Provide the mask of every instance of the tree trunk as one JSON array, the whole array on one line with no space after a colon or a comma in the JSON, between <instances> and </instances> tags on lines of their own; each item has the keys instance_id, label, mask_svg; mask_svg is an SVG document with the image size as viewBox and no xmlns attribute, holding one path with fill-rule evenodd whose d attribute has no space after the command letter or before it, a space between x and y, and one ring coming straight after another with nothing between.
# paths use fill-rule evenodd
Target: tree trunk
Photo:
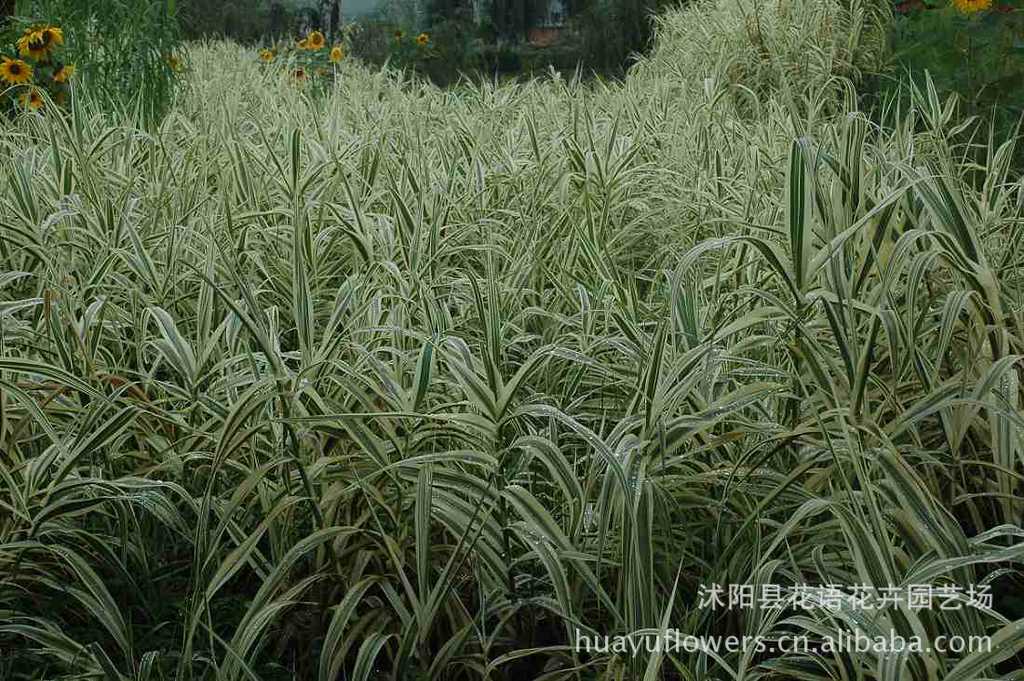
<instances>
[{"instance_id":1,"label":"tree trunk","mask_svg":"<svg viewBox=\"0 0 1024 681\"><path fill-rule=\"evenodd\" d=\"M341 0L332 0L331 4L330 19L330 23L333 31L337 37L340 37L341 31L342 16L341 15Z\"/></svg>"},{"instance_id":2,"label":"tree trunk","mask_svg":"<svg viewBox=\"0 0 1024 681\"><path fill-rule=\"evenodd\" d=\"M520 21L522 10L522 0L494 0L492 7L492 14L495 31L502 41L517 42L519 37Z\"/></svg>"},{"instance_id":3,"label":"tree trunk","mask_svg":"<svg viewBox=\"0 0 1024 681\"><path fill-rule=\"evenodd\" d=\"M270 25L270 32L273 37L278 39L284 32L284 10L281 4L275 0L270 3L269 21Z\"/></svg>"}]
</instances>

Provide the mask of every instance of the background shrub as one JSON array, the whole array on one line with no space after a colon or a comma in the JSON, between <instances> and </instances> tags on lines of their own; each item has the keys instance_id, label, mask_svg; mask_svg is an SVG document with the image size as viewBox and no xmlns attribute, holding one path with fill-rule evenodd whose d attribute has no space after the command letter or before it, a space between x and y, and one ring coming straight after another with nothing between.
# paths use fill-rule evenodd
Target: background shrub
<instances>
[{"instance_id":1,"label":"background shrub","mask_svg":"<svg viewBox=\"0 0 1024 681\"><path fill-rule=\"evenodd\" d=\"M898 83L907 72L920 82L927 71L940 95L944 97L954 93L959 95L966 114L985 116L1003 134L1011 132L1024 108L1024 13L1014 3L997 0L988 8L968 15L947 3L904 3L894 22L892 42L895 60L901 68L892 83Z\"/></svg>"},{"instance_id":2,"label":"background shrub","mask_svg":"<svg viewBox=\"0 0 1024 681\"><path fill-rule=\"evenodd\" d=\"M177 0L181 24L184 36L190 39L221 37L249 44L305 33L312 29L337 31L334 9L341 9L341 5L327 0Z\"/></svg>"},{"instance_id":3,"label":"background shrub","mask_svg":"<svg viewBox=\"0 0 1024 681\"><path fill-rule=\"evenodd\" d=\"M581 60L591 69L609 72L619 72L626 68L634 56L648 51L653 41L656 16L668 8L680 4L678 0L580 0L572 23L582 39Z\"/></svg>"}]
</instances>

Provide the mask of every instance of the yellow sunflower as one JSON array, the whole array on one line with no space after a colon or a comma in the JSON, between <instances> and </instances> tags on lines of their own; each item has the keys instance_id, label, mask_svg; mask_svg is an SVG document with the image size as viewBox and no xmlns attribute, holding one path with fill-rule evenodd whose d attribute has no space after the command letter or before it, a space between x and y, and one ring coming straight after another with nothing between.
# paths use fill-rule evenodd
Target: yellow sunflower
<instances>
[{"instance_id":1,"label":"yellow sunflower","mask_svg":"<svg viewBox=\"0 0 1024 681\"><path fill-rule=\"evenodd\" d=\"M992 4L992 0L953 0L953 3L957 10L964 14L972 14L986 10L990 8Z\"/></svg>"},{"instance_id":2,"label":"yellow sunflower","mask_svg":"<svg viewBox=\"0 0 1024 681\"><path fill-rule=\"evenodd\" d=\"M75 64L65 64L53 75L53 80L58 83L66 83L72 78L76 70Z\"/></svg>"},{"instance_id":3,"label":"yellow sunflower","mask_svg":"<svg viewBox=\"0 0 1024 681\"><path fill-rule=\"evenodd\" d=\"M35 59L39 59L45 56L46 52L36 30L28 30L22 37L17 40L16 45L20 56Z\"/></svg>"},{"instance_id":4,"label":"yellow sunflower","mask_svg":"<svg viewBox=\"0 0 1024 681\"><path fill-rule=\"evenodd\" d=\"M421 33L416 37L416 42L420 47L424 47L428 45L430 41L430 37L428 33Z\"/></svg>"},{"instance_id":5,"label":"yellow sunflower","mask_svg":"<svg viewBox=\"0 0 1024 681\"><path fill-rule=\"evenodd\" d=\"M317 30L310 32L307 37L307 41L309 49L316 50L322 49L326 43L325 37L323 33Z\"/></svg>"},{"instance_id":6,"label":"yellow sunflower","mask_svg":"<svg viewBox=\"0 0 1024 681\"><path fill-rule=\"evenodd\" d=\"M43 29L39 32L40 37L44 45L51 49L64 44L64 35L63 30L59 27L50 26Z\"/></svg>"},{"instance_id":7,"label":"yellow sunflower","mask_svg":"<svg viewBox=\"0 0 1024 681\"><path fill-rule=\"evenodd\" d=\"M44 101L38 89L32 87L31 89L19 95L18 100L21 105L26 108L35 111L40 109L44 106Z\"/></svg>"},{"instance_id":8,"label":"yellow sunflower","mask_svg":"<svg viewBox=\"0 0 1024 681\"><path fill-rule=\"evenodd\" d=\"M338 44L331 49L330 54L330 61L336 63L341 62L345 57L345 51L343 47Z\"/></svg>"},{"instance_id":9,"label":"yellow sunflower","mask_svg":"<svg viewBox=\"0 0 1024 681\"><path fill-rule=\"evenodd\" d=\"M16 44L20 55L38 60L42 60L48 57L53 50L64 43L64 37L62 29L58 27L49 26L43 28L26 31Z\"/></svg>"},{"instance_id":10,"label":"yellow sunflower","mask_svg":"<svg viewBox=\"0 0 1024 681\"><path fill-rule=\"evenodd\" d=\"M265 63L269 63L273 61L275 57L275 55L273 51L269 49L261 49L259 52L259 57L260 61Z\"/></svg>"},{"instance_id":11,"label":"yellow sunflower","mask_svg":"<svg viewBox=\"0 0 1024 681\"><path fill-rule=\"evenodd\" d=\"M33 70L31 66L24 61L19 59L11 59L5 57L0 64L0 79L10 84L15 85L26 83L31 81L33 74Z\"/></svg>"}]
</instances>

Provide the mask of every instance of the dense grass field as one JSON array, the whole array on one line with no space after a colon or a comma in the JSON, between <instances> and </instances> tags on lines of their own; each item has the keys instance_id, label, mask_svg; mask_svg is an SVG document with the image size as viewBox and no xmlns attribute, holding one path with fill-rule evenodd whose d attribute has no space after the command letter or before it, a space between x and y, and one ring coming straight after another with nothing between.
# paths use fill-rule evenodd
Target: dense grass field
<instances>
[{"instance_id":1,"label":"dense grass field","mask_svg":"<svg viewBox=\"0 0 1024 681\"><path fill-rule=\"evenodd\" d=\"M1021 237L1024 198L1012 139L997 138L919 81L867 113L856 94L884 65L886 11L867 5L809 0L765 5L755 22L733 3L699 3L663 18L658 48L618 84L553 79L444 89L348 62L325 92L257 63L252 52L228 43L191 46L188 76L159 129L104 113L82 88L68 116L37 114L0 125L0 678L158 680L333 679L960 681L1020 677L1024 629L1021 355L1023 348ZM665 631L713 636L827 636L857 629L871 634L991 636L991 649L961 654L941 652L579 652L573 637ZM701 607L702 584L990 587L992 607L719 609Z\"/></svg>"}]
</instances>

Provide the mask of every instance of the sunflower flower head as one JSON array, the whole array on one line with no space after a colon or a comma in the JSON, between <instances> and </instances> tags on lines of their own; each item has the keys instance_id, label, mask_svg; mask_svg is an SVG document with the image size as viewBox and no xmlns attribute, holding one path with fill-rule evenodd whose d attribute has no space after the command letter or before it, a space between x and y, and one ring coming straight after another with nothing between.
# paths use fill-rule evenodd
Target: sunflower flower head
<instances>
[{"instance_id":1,"label":"sunflower flower head","mask_svg":"<svg viewBox=\"0 0 1024 681\"><path fill-rule=\"evenodd\" d=\"M40 92L38 89L34 87L20 94L18 100L20 105L29 110L36 111L40 109L44 106L44 101Z\"/></svg>"},{"instance_id":2,"label":"sunflower flower head","mask_svg":"<svg viewBox=\"0 0 1024 681\"><path fill-rule=\"evenodd\" d=\"M16 85L27 83L31 81L33 74L33 70L31 66L21 59L12 59L4 57L0 65L0 79L9 84Z\"/></svg>"},{"instance_id":3,"label":"sunflower flower head","mask_svg":"<svg viewBox=\"0 0 1024 681\"><path fill-rule=\"evenodd\" d=\"M956 9L963 14L970 15L984 11L990 8L992 4L992 0L953 0L953 3Z\"/></svg>"},{"instance_id":4,"label":"sunflower flower head","mask_svg":"<svg viewBox=\"0 0 1024 681\"><path fill-rule=\"evenodd\" d=\"M322 49L325 45L327 43L324 35L321 31L315 30L310 32L307 38L308 49L315 50Z\"/></svg>"},{"instance_id":5,"label":"sunflower flower head","mask_svg":"<svg viewBox=\"0 0 1024 681\"><path fill-rule=\"evenodd\" d=\"M338 63L342 61L345 57L345 51L343 47L339 45L335 45L331 50L329 55L330 61L334 63Z\"/></svg>"},{"instance_id":6,"label":"sunflower flower head","mask_svg":"<svg viewBox=\"0 0 1024 681\"><path fill-rule=\"evenodd\" d=\"M74 64L65 64L53 75L53 80L58 83L67 83L74 75L76 68Z\"/></svg>"},{"instance_id":7,"label":"sunflower flower head","mask_svg":"<svg viewBox=\"0 0 1024 681\"><path fill-rule=\"evenodd\" d=\"M259 60L264 63L269 63L273 61L275 57L274 53L271 49L264 48L259 51Z\"/></svg>"},{"instance_id":8,"label":"sunflower flower head","mask_svg":"<svg viewBox=\"0 0 1024 681\"><path fill-rule=\"evenodd\" d=\"M30 30L17 40L16 45L20 56L35 59L41 59L45 57L47 52L36 30Z\"/></svg>"},{"instance_id":9,"label":"sunflower flower head","mask_svg":"<svg viewBox=\"0 0 1024 681\"><path fill-rule=\"evenodd\" d=\"M63 30L59 27L50 26L43 29L39 32L44 43L54 47L59 46L64 44L64 35Z\"/></svg>"},{"instance_id":10,"label":"sunflower flower head","mask_svg":"<svg viewBox=\"0 0 1024 681\"><path fill-rule=\"evenodd\" d=\"M430 42L430 38L429 34L424 32L419 34L416 39L417 46L423 47L427 46Z\"/></svg>"},{"instance_id":11,"label":"sunflower flower head","mask_svg":"<svg viewBox=\"0 0 1024 681\"><path fill-rule=\"evenodd\" d=\"M61 27L47 26L42 28L27 30L16 43L20 56L27 57L37 60L46 60L53 50L64 43L64 35Z\"/></svg>"}]
</instances>

